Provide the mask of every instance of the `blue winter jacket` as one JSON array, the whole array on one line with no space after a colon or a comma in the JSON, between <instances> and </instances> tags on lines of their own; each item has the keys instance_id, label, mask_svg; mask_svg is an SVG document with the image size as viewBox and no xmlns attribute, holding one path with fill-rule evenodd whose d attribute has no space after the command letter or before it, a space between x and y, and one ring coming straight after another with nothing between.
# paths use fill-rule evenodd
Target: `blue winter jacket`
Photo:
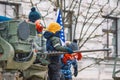
<instances>
[{"instance_id":1,"label":"blue winter jacket","mask_svg":"<svg viewBox=\"0 0 120 80\"><path fill-rule=\"evenodd\" d=\"M72 60L68 60L66 64L62 63L61 66L62 66L61 71L64 75L65 79L69 79L68 80L70 79L71 80L72 78L71 66L73 66L74 71L78 71L77 70L77 66L78 67L76 59ZM68 47L72 49L73 50L78 50L78 48L77 43L71 43L71 44L66 47ZM61 58L63 57L62 55ZM76 72L74 72L74 73L75 73Z\"/></svg>"},{"instance_id":2,"label":"blue winter jacket","mask_svg":"<svg viewBox=\"0 0 120 80\"><path fill-rule=\"evenodd\" d=\"M64 75L65 79L72 79L72 74L71 67L72 65L74 70L77 69L77 63L76 59L73 60L68 60L66 64L62 63L61 66L61 71Z\"/></svg>"}]
</instances>

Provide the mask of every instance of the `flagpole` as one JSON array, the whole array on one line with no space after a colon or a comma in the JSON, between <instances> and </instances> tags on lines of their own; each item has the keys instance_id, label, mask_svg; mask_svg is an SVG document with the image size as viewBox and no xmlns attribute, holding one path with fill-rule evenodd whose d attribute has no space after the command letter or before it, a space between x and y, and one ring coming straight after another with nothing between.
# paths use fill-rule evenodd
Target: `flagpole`
<instances>
[{"instance_id":1,"label":"flagpole","mask_svg":"<svg viewBox=\"0 0 120 80\"><path fill-rule=\"evenodd\" d=\"M57 11L56 20L55 20L57 23L58 14L59 16L59 11L60 9L58 7Z\"/></svg>"}]
</instances>

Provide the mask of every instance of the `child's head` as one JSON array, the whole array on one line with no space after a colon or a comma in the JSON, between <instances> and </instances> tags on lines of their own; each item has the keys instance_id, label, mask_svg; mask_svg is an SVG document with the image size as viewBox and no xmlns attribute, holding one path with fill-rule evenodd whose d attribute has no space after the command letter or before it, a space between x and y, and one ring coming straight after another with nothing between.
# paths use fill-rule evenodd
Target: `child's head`
<instances>
[{"instance_id":1,"label":"child's head","mask_svg":"<svg viewBox=\"0 0 120 80\"><path fill-rule=\"evenodd\" d=\"M65 44L67 46L69 46L71 42L70 41L66 41Z\"/></svg>"},{"instance_id":2,"label":"child's head","mask_svg":"<svg viewBox=\"0 0 120 80\"><path fill-rule=\"evenodd\" d=\"M33 7L32 6L31 11L29 14L29 21L34 22L39 19L41 19L41 14L40 13L36 11L35 7Z\"/></svg>"},{"instance_id":3,"label":"child's head","mask_svg":"<svg viewBox=\"0 0 120 80\"><path fill-rule=\"evenodd\" d=\"M47 30L48 31L54 33L55 33L61 30L61 26L56 22L52 22L48 25Z\"/></svg>"}]
</instances>

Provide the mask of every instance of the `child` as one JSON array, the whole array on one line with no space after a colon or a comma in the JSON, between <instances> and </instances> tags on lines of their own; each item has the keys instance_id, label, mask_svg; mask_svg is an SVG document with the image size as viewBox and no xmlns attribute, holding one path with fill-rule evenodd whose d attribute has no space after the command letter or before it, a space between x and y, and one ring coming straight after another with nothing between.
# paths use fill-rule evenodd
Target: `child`
<instances>
[{"instance_id":1,"label":"child","mask_svg":"<svg viewBox=\"0 0 120 80\"><path fill-rule=\"evenodd\" d=\"M81 60L82 56L82 54L80 53L74 53L70 54L64 54L61 58L61 72L63 73L65 80L72 80L72 75L71 66L73 66L74 72L74 76L76 77L78 73L78 67L77 60ZM65 44L67 45L66 46L70 48L69 45L70 47L70 42L69 42Z\"/></svg>"},{"instance_id":2,"label":"child","mask_svg":"<svg viewBox=\"0 0 120 80\"><path fill-rule=\"evenodd\" d=\"M43 27L41 23L40 24L41 14L40 13L36 11L35 7L32 7L31 9L31 13L30 11L28 18L29 16L29 20L28 21L35 23L38 36L39 37L43 36L42 35Z\"/></svg>"}]
</instances>

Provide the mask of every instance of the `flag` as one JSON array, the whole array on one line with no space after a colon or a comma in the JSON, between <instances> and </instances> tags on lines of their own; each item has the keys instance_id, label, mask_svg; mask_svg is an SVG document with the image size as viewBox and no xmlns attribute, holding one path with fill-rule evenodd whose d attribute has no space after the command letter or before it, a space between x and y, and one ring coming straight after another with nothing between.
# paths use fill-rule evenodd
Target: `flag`
<instances>
[{"instance_id":1,"label":"flag","mask_svg":"<svg viewBox=\"0 0 120 80\"><path fill-rule=\"evenodd\" d=\"M56 22L59 23L62 28L61 27L60 35L60 39L63 41L61 42L65 42L64 29L63 22L62 21L62 17L60 9L58 9L57 14Z\"/></svg>"}]
</instances>

